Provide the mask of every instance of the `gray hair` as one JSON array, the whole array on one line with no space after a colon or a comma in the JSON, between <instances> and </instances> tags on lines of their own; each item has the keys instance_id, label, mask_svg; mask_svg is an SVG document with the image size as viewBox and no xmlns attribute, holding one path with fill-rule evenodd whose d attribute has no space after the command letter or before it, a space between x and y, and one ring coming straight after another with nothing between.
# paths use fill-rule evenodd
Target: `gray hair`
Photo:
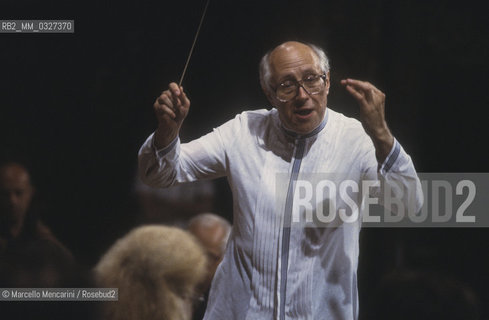
<instances>
[{"instance_id":1,"label":"gray hair","mask_svg":"<svg viewBox=\"0 0 489 320\"><path fill-rule=\"evenodd\" d=\"M267 52L262 58L259 65L259 74L260 82L262 89L266 92L270 92L272 88L271 89L270 82L271 75L270 64L270 54L275 48ZM326 73L330 70L329 60L324 50L320 47L313 44L307 43L302 43L311 48L318 58L319 59L319 63L323 72Z\"/></svg>"}]
</instances>

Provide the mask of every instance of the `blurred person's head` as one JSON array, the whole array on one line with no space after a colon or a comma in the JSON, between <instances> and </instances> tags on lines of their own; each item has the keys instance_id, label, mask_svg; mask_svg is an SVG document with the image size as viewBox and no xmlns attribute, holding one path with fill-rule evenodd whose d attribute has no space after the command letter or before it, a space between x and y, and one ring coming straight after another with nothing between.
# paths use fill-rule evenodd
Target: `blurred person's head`
<instances>
[{"instance_id":1,"label":"blurred person's head","mask_svg":"<svg viewBox=\"0 0 489 320\"><path fill-rule=\"evenodd\" d=\"M26 168L19 164L11 162L0 165L0 224L2 227L2 232L6 232L12 237L17 237L22 230L32 199L35 190L31 184L30 176Z\"/></svg>"},{"instance_id":2,"label":"blurred person's head","mask_svg":"<svg viewBox=\"0 0 489 320\"><path fill-rule=\"evenodd\" d=\"M209 288L217 268L219 264L222 260L224 255L227 242L231 229L230 223L225 219L215 214L209 213L204 213L196 216L189 221L188 230L200 241L206 252L209 261L208 268L207 278L201 289L205 291Z\"/></svg>"},{"instance_id":3,"label":"blurred person's head","mask_svg":"<svg viewBox=\"0 0 489 320\"><path fill-rule=\"evenodd\" d=\"M192 312L192 304L197 296L196 287L204 280L206 273L206 257L199 243L188 232L174 227L160 226L155 225L136 228L115 243L101 259L94 270L97 284L104 287L118 288L118 302L107 302L104 307L104 319L131 319L187 320L191 318Z\"/></svg>"}]
</instances>

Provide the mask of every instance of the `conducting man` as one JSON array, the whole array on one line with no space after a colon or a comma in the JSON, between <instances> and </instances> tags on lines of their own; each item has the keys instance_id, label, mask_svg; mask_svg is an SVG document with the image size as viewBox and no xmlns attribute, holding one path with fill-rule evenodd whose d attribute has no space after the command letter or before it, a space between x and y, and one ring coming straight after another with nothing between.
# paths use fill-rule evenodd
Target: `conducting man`
<instances>
[{"instance_id":1,"label":"conducting man","mask_svg":"<svg viewBox=\"0 0 489 320\"><path fill-rule=\"evenodd\" d=\"M357 270L361 219L324 228L306 228L292 221L294 198L299 197L294 183L309 174L334 173L335 182L348 181L360 182L369 179L396 184L406 190L401 200L407 207L409 199L414 199L414 210L418 210L422 202L421 188L412 161L388 129L384 115L385 95L370 83L351 79L341 80L342 85L357 101L360 107L361 122L344 116L326 106L330 85L329 63L324 51L313 45L297 42L285 42L264 55L260 64L260 78L263 91L274 109L244 112L197 140L181 144L177 134L189 110L190 102L182 88L174 83L156 99L154 107L159 126L139 150L139 169L142 180L153 187L166 187L184 182L227 176L233 194L234 212L233 228L224 258L215 275L212 285L205 319L356 319L358 315ZM316 199L312 213L324 212L319 207L335 201L337 210L345 207L348 202L325 193L323 199ZM361 207L362 197L358 196L353 199L357 209ZM284 176L287 183L279 183Z\"/></svg>"}]
</instances>

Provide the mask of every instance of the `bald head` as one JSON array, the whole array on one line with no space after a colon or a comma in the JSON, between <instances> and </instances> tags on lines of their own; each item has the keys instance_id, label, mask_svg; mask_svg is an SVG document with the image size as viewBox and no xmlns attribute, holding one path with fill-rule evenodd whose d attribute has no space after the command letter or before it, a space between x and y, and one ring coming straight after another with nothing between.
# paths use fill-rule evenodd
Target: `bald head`
<instances>
[{"instance_id":1,"label":"bald head","mask_svg":"<svg viewBox=\"0 0 489 320\"><path fill-rule=\"evenodd\" d=\"M270 67L272 72L273 73L280 69L289 65L287 62L291 59L288 57L304 59L304 57L318 63L319 58L310 46L299 42L291 41L282 44L273 49L270 53L269 60Z\"/></svg>"},{"instance_id":2,"label":"bald head","mask_svg":"<svg viewBox=\"0 0 489 320\"><path fill-rule=\"evenodd\" d=\"M203 291L207 290L211 283L216 270L223 258L228 238L231 230L231 226L227 220L217 215L210 213L204 213L196 216L190 220L188 229L200 242L207 254L208 258L208 276L207 280L203 285Z\"/></svg>"},{"instance_id":3,"label":"bald head","mask_svg":"<svg viewBox=\"0 0 489 320\"><path fill-rule=\"evenodd\" d=\"M24 221L26 213L30 206L34 190L31 184L29 173L22 165L15 163L8 163L0 166L0 222L9 229L13 236L15 236L21 231Z\"/></svg>"},{"instance_id":4,"label":"bald head","mask_svg":"<svg viewBox=\"0 0 489 320\"><path fill-rule=\"evenodd\" d=\"M195 236L207 247L213 247L216 255L223 256L225 248L231 229L230 223L225 219L213 213L203 213L196 216L190 220L188 229Z\"/></svg>"},{"instance_id":5,"label":"bald head","mask_svg":"<svg viewBox=\"0 0 489 320\"><path fill-rule=\"evenodd\" d=\"M271 58L276 54L283 51L284 52L292 52L296 51L307 52L311 52L313 51L310 45L301 42L293 41L289 41L281 44L276 47L270 51L270 58Z\"/></svg>"},{"instance_id":6,"label":"bald head","mask_svg":"<svg viewBox=\"0 0 489 320\"><path fill-rule=\"evenodd\" d=\"M330 68L329 64L329 60L324 51L324 50L317 46L312 44L293 41L288 41L279 45L268 52L262 57L259 70L260 76L260 83L264 93L268 96L271 89L271 79L273 75L280 67L277 63L277 58L281 58L292 55L310 56L320 67L324 73L328 73Z\"/></svg>"}]
</instances>

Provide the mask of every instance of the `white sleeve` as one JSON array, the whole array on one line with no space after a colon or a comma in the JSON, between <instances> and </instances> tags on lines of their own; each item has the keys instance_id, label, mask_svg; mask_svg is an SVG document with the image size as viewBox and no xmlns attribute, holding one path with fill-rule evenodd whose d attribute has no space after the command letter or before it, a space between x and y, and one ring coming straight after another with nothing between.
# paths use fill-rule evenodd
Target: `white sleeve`
<instances>
[{"instance_id":1,"label":"white sleeve","mask_svg":"<svg viewBox=\"0 0 489 320\"><path fill-rule=\"evenodd\" d=\"M138 156L138 169L141 180L145 183L153 187L165 188L177 184L199 180L217 178L226 175L228 168L226 151L232 145L235 138L239 135L240 125L240 115L229 121L200 138L187 143L181 143L178 137L169 145L163 149L157 150L154 145L153 138L154 133L150 135L140 149Z\"/></svg>"},{"instance_id":2,"label":"white sleeve","mask_svg":"<svg viewBox=\"0 0 489 320\"><path fill-rule=\"evenodd\" d=\"M369 153L369 163L367 171L365 173L364 178L370 180L380 180L380 187L372 189L371 195L379 198L380 203L395 213L400 213L396 204L399 200L402 204L403 211L408 210L417 212L421 209L424 199L421 184L410 156L405 151L395 138L394 144L389 154L382 164L377 163L375 156L375 149Z\"/></svg>"}]
</instances>

